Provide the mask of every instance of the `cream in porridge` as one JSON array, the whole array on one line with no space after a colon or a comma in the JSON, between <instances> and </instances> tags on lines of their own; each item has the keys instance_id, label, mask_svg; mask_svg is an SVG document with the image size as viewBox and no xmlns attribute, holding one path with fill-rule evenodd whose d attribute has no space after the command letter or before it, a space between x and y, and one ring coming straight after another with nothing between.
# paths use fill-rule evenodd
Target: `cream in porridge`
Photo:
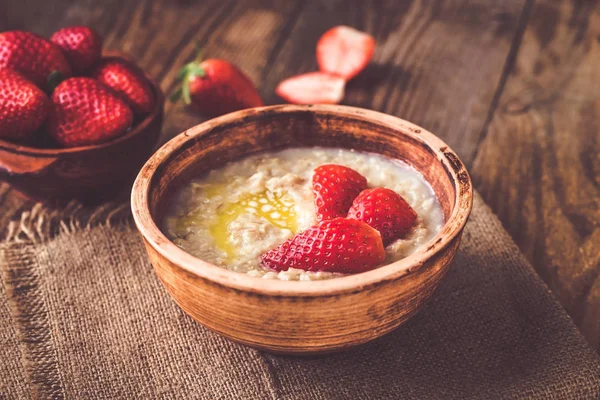
<instances>
[{"instance_id":1,"label":"cream in porridge","mask_svg":"<svg viewBox=\"0 0 600 400\"><path fill-rule=\"evenodd\" d=\"M323 164L338 164L352 168L367 178L369 187L386 187L400 194L417 213L416 226L404 237L393 242L385 248L386 258L383 265L406 257L428 241L438 232L443 224L443 214L435 195L420 173L406 164L375 154L358 152L342 149L308 148L296 148L251 156L228 164L224 167L192 180L177 192L171 202L163 227L168 237L190 254L224 268L258 277L288 280L310 280L331 278L343 274L328 272L310 272L292 268L279 272L268 270L261 265L260 255L316 223L312 178L314 169Z\"/></svg>"}]
</instances>

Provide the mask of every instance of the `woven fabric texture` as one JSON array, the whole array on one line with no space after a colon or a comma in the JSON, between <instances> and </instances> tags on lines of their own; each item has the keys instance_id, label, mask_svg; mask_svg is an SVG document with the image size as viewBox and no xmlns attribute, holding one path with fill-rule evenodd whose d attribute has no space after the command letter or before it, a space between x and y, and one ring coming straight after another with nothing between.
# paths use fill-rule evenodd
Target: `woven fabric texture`
<instances>
[{"instance_id":1,"label":"woven fabric texture","mask_svg":"<svg viewBox=\"0 0 600 400\"><path fill-rule=\"evenodd\" d=\"M129 220L111 224L115 212L92 216L83 221L73 215L49 215L39 206L12 226L7 238L0 246L0 309L1 325L0 398L16 399L25 397L107 399L136 398L171 399L600 399L600 359L579 334L575 326L521 254L478 195L454 265L431 300L418 315L389 335L345 353L311 358L277 357L234 344L207 330L179 310L155 277L140 238Z\"/></svg>"}]
</instances>

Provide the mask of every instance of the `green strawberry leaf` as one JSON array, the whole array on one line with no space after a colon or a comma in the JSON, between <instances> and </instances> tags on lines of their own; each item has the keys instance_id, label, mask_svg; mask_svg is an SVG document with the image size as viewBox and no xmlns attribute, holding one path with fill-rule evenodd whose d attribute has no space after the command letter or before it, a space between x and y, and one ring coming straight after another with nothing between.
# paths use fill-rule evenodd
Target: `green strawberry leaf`
<instances>
[{"instance_id":1,"label":"green strawberry leaf","mask_svg":"<svg viewBox=\"0 0 600 400\"><path fill-rule=\"evenodd\" d=\"M186 64L178 71L176 79L181 82L181 87L174 92L170 97L171 102L176 102L182 98L187 105L191 104L190 80L197 77L201 78L206 76L206 73L200 64L202 57L202 50L200 47L198 42L195 43L197 51L197 56L195 60Z\"/></svg>"},{"instance_id":2,"label":"green strawberry leaf","mask_svg":"<svg viewBox=\"0 0 600 400\"><path fill-rule=\"evenodd\" d=\"M180 87L169 97L170 101L174 103L178 102L181 99L182 95L182 88Z\"/></svg>"},{"instance_id":3,"label":"green strawberry leaf","mask_svg":"<svg viewBox=\"0 0 600 400\"><path fill-rule=\"evenodd\" d=\"M182 92L182 96L185 104L190 105L191 103L191 97L189 81L189 75L186 75L184 79L183 80L181 88Z\"/></svg>"},{"instance_id":4,"label":"green strawberry leaf","mask_svg":"<svg viewBox=\"0 0 600 400\"><path fill-rule=\"evenodd\" d=\"M191 64L190 63L188 70L188 74L189 78L198 77L204 77L206 74L204 70L199 64L195 63Z\"/></svg>"},{"instance_id":5,"label":"green strawberry leaf","mask_svg":"<svg viewBox=\"0 0 600 400\"><path fill-rule=\"evenodd\" d=\"M187 64L179 70L177 74L177 80L181 81L181 79L182 81L187 74L189 69L189 64Z\"/></svg>"}]
</instances>

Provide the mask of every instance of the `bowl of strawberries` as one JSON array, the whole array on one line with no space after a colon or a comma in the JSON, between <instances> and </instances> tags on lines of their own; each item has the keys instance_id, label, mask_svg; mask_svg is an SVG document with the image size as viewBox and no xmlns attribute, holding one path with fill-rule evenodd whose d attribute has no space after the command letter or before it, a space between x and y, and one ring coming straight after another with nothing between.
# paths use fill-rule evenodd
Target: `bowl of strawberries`
<instances>
[{"instance_id":1,"label":"bowl of strawberries","mask_svg":"<svg viewBox=\"0 0 600 400\"><path fill-rule=\"evenodd\" d=\"M72 199L87 203L96 203L114 196L130 183L157 143L162 125L164 97L158 85L130 60L116 55L102 55L102 37L86 26L71 26L56 31L49 40L30 32L22 31L11 31L0 33L0 180L7 182L27 197L52 204L63 203Z\"/></svg>"}]
</instances>

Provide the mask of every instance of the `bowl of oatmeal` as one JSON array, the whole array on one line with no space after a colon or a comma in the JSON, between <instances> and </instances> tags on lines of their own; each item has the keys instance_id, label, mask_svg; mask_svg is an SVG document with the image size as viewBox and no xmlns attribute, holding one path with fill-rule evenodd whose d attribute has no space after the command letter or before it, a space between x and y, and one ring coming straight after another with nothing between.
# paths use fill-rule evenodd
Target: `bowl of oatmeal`
<instances>
[{"instance_id":1,"label":"bowl of oatmeal","mask_svg":"<svg viewBox=\"0 0 600 400\"><path fill-rule=\"evenodd\" d=\"M413 315L431 295L449 268L471 209L472 187L466 168L452 150L434 135L404 120L368 110L341 106L304 106L284 105L245 110L216 118L185 131L158 150L141 170L132 190L132 212L157 275L177 304L187 313L208 328L242 344L277 353L304 354L337 351L372 340L392 330Z\"/></svg>"}]
</instances>

